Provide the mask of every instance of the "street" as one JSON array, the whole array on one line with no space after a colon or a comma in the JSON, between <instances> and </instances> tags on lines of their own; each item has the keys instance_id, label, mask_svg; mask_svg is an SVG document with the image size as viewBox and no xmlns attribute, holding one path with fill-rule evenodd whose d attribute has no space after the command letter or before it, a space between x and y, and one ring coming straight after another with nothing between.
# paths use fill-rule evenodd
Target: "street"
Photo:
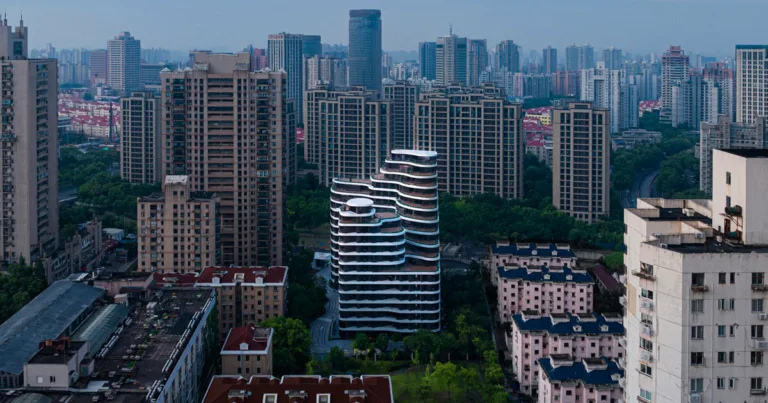
<instances>
[{"instance_id":1,"label":"street","mask_svg":"<svg viewBox=\"0 0 768 403\"><path fill-rule=\"evenodd\" d=\"M653 170L653 171L641 173L635 179L630 190L622 195L622 206L626 208L632 208L636 206L636 198L644 198L653 197L653 183L660 172L657 170Z\"/></svg>"},{"instance_id":2,"label":"street","mask_svg":"<svg viewBox=\"0 0 768 403\"><path fill-rule=\"evenodd\" d=\"M311 350L312 354L321 357L329 353L333 347L338 347L348 353L352 351L352 340L329 340L334 323L338 320L339 312L338 292L329 285L330 273L330 267L317 272L316 276L326 280L326 295L328 299L325 308L325 313L311 323L310 329L311 337Z\"/></svg>"}]
</instances>

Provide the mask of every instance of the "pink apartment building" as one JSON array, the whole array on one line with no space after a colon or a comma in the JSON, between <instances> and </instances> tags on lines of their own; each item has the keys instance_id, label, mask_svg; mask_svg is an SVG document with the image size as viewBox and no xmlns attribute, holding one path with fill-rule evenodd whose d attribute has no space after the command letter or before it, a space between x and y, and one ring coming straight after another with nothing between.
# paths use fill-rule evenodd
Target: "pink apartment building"
<instances>
[{"instance_id":1,"label":"pink apartment building","mask_svg":"<svg viewBox=\"0 0 768 403\"><path fill-rule=\"evenodd\" d=\"M561 243L511 243L508 241L497 241L496 245L491 246L491 254L492 268L505 267L516 267L532 265L537 266L545 265L551 267L575 267L577 259L575 253L571 250L570 245ZM492 278L494 285L498 285L498 276L494 275Z\"/></svg>"},{"instance_id":2,"label":"pink apartment building","mask_svg":"<svg viewBox=\"0 0 768 403\"><path fill-rule=\"evenodd\" d=\"M555 402L560 403L612 403L623 402L623 395L619 380L624 372L616 362L604 357L596 358L585 358L575 362L571 356L554 355L539 360L540 367L538 403L545 403Z\"/></svg>"},{"instance_id":3,"label":"pink apartment building","mask_svg":"<svg viewBox=\"0 0 768 403\"><path fill-rule=\"evenodd\" d=\"M604 357L616 359L623 358L625 354L623 347L618 344L625 331L620 314L557 314L541 315L536 312L527 312L513 316L511 326L506 333L506 343L512 359L512 368L520 384L521 392L535 395L541 388L539 382L541 369L539 365L540 360L546 357L568 355L572 361ZM587 403L584 399L581 403Z\"/></svg>"}]
</instances>

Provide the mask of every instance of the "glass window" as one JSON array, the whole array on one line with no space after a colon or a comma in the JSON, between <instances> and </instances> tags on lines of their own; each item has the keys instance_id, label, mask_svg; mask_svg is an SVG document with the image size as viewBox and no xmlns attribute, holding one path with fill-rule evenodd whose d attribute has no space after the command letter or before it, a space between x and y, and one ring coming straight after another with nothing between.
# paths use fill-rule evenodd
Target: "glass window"
<instances>
[{"instance_id":1,"label":"glass window","mask_svg":"<svg viewBox=\"0 0 768 403\"><path fill-rule=\"evenodd\" d=\"M703 390L703 378L692 378L690 384L690 392L693 393L701 393Z\"/></svg>"}]
</instances>

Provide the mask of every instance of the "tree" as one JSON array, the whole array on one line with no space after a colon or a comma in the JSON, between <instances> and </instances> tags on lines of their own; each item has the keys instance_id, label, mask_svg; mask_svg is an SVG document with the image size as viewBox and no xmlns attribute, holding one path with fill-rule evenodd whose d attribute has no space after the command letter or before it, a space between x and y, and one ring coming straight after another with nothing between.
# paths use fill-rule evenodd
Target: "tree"
<instances>
[{"instance_id":1,"label":"tree","mask_svg":"<svg viewBox=\"0 0 768 403\"><path fill-rule=\"evenodd\" d=\"M310 335L309 330L305 324L297 319L279 316L268 319L261 323L261 327L272 328L274 332L273 337L274 344L273 351L274 372L279 375L294 374L300 370L305 368L310 359Z\"/></svg>"},{"instance_id":2,"label":"tree","mask_svg":"<svg viewBox=\"0 0 768 403\"><path fill-rule=\"evenodd\" d=\"M456 394L459 388L459 384L460 380L458 371L456 365L452 363L445 363L437 362L434 367L433 371L428 375L430 384L433 385L434 389L447 392L450 401L452 396Z\"/></svg>"},{"instance_id":3,"label":"tree","mask_svg":"<svg viewBox=\"0 0 768 403\"><path fill-rule=\"evenodd\" d=\"M463 381L464 387L464 396L463 401L467 401L467 396L472 389L477 389L480 385L480 379L479 374L476 368L472 367L462 367L458 373L458 378Z\"/></svg>"},{"instance_id":4,"label":"tree","mask_svg":"<svg viewBox=\"0 0 768 403\"><path fill-rule=\"evenodd\" d=\"M388 337L386 333L380 333L376 338L374 344L375 347L379 350L383 352L386 351L389 342Z\"/></svg>"},{"instance_id":5,"label":"tree","mask_svg":"<svg viewBox=\"0 0 768 403\"><path fill-rule=\"evenodd\" d=\"M368 350L370 346L370 342L367 335L363 333L359 332L356 335L354 340L352 344L352 347L357 350L363 351Z\"/></svg>"},{"instance_id":6,"label":"tree","mask_svg":"<svg viewBox=\"0 0 768 403\"><path fill-rule=\"evenodd\" d=\"M18 261L9 265L8 269L4 275L0 275L0 325L16 313L32 299L42 292L47 287L47 283L45 270L40 261L38 261L31 267L27 264L25 259L22 256Z\"/></svg>"},{"instance_id":7,"label":"tree","mask_svg":"<svg viewBox=\"0 0 768 403\"><path fill-rule=\"evenodd\" d=\"M435 333L422 329L404 338L405 347L410 351L415 354L415 357L421 362L427 362L430 355L440 352L440 338Z\"/></svg>"},{"instance_id":8,"label":"tree","mask_svg":"<svg viewBox=\"0 0 768 403\"><path fill-rule=\"evenodd\" d=\"M305 325L310 326L311 322L324 313L327 300L326 291L326 284L321 280L315 277L315 273L311 266L313 259L313 255L311 251L307 250L303 250L291 258L288 265L289 269L288 274L288 282L290 286L288 289L288 309L291 317L301 320Z\"/></svg>"}]
</instances>

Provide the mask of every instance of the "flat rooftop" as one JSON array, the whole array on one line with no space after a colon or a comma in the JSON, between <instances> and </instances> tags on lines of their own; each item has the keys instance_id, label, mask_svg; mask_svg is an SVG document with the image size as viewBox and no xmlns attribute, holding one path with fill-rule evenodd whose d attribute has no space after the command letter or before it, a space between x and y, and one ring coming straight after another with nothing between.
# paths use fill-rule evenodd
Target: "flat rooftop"
<instances>
[{"instance_id":1,"label":"flat rooftop","mask_svg":"<svg viewBox=\"0 0 768 403\"><path fill-rule=\"evenodd\" d=\"M714 238L707 238L704 243L674 244L667 244L666 249L685 254L706 253L754 253L768 253L768 245L744 245L726 242L727 241L719 242ZM652 243L659 243L661 242L653 241Z\"/></svg>"},{"instance_id":2,"label":"flat rooftop","mask_svg":"<svg viewBox=\"0 0 768 403\"><path fill-rule=\"evenodd\" d=\"M148 311L146 303L137 310L130 325L125 329L115 344L103 358L97 358L92 379L107 379L113 381L125 376L132 380L133 385L123 385L122 389L145 389L150 387L155 380L164 379L163 368L176 348L184 333L195 318L195 314L201 311L210 298L212 291L199 289L155 291L162 297L152 300L157 303L154 309ZM186 343L181 348L181 352L186 347Z\"/></svg>"},{"instance_id":3,"label":"flat rooftop","mask_svg":"<svg viewBox=\"0 0 768 403\"><path fill-rule=\"evenodd\" d=\"M768 149L718 149L721 151L734 155L740 156L746 158L768 158Z\"/></svg>"},{"instance_id":4,"label":"flat rooftop","mask_svg":"<svg viewBox=\"0 0 768 403\"><path fill-rule=\"evenodd\" d=\"M58 345L45 346L39 351L29 360L28 364L66 364L79 350L87 342L81 341L70 341L68 348L63 345Z\"/></svg>"},{"instance_id":5,"label":"flat rooftop","mask_svg":"<svg viewBox=\"0 0 768 403\"><path fill-rule=\"evenodd\" d=\"M652 221L699 221L711 225L711 218L708 217L697 212L694 212L693 215L689 215L684 212L683 208L658 208L659 212L659 217L643 217L647 220Z\"/></svg>"}]
</instances>

